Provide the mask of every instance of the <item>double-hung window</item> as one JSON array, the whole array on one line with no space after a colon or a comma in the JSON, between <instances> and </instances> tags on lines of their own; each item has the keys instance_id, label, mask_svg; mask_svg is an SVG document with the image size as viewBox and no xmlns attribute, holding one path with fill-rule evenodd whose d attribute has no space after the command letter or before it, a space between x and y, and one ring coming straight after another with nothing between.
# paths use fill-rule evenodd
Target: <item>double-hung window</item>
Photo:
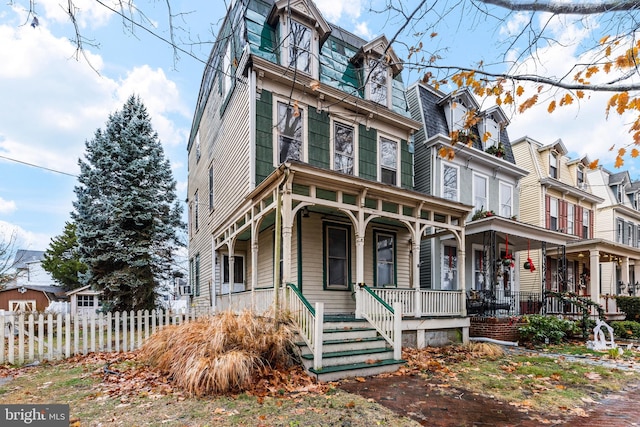
<instances>
[{"instance_id":1,"label":"double-hung window","mask_svg":"<svg viewBox=\"0 0 640 427\"><path fill-rule=\"evenodd\" d=\"M488 201L487 192L488 194L487 185L488 181L486 177L478 174L473 174L473 183L474 205L477 210L488 210Z\"/></svg>"},{"instance_id":2,"label":"double-hung window","mask_svg":"<svg viewBox=\"0 0 640 427\"><path fill-rule=\"evenodd\" d=\"M455 201L459 201L459 179L458 175L459 171L457 167L447 164L443 164L442 179L442 197L449 200Z\"/></svg>"},{"instance_id":3,"label":"double-hung window","mask_svg":"<svg viewBox=\"0 0 640 427\"><path fill-rule=\"evenodd\" d=\"M325 224L324 229L324 235L325 273L325 289L347 290L350 286L350 266L351 262L350 255L350 237L351 231L348 226L337 224Z\"/></svg>"},{"instance_id":4,"label":"double-hung window","mask_svg":"<svg viewBox=\"0 0 640 427\"><path fill-rule=\"evenodd\" d=\"M288 36L288 45L289 47L288 52L289 66L308 74L311 74L312 54L312 40L313 40L311 28L295 20L290 20L290 30Z\"/></svg>"},{"instance_id":5,"label":"double-hung window","mask_svg":"<svg viewBox=\"0 0 640 427\"><path fill-rule=\"evenodd\" d=\"M382 137L380 139L380 181L387 184L395 185L397 184L398 162L398 142Z\"/></svg>"},{"instance_id":6,"label":"double-hung window","mask_svg":"<svg viewBox=\"0 0 640 427\"><path fill-rule=\"evenodd\" d=\"M277 160L277 165L290 160L295 160L304 161L303 124L304 110L296 104L289 105L282 102L277 102L277 143L278 147Z\"/></svg>"},{"instance_id":7,"label":"double-hung window","mask_svg":"<svg viewBox=\"0 0 640 427\"><path fill-rule=\"evenodd\" d=\"M344 173L352 175L354 174L355 158L355 136L354 127L338 122L334 122L334 149L333 156L334 170Z\"/></svg>"},{"instance_id":8,"label":"double-hung window","mask_svg":"<svg viewBox=\"0 0 640 427\"><path fill-rule=\"evenodd\" d=\"M550 151L549 154L549 173L550 177L557 179L559 179L558 159L558 155L559 154L554 151Z\"/></svg>"},{"instance_id":9,"label":"double-hung window","mask_svg":"<svg viewBox=\"0 0 640 427\"><path fill-rule=\"evenodd\" d=\"M558 199L552 197L550 198L549 223L549 229L554 231L558 231L559 221L559 203Z\"/></svg>"},{"instance_id":10,"label":"double-hung window","mask_svg":"<svg viewBox=\"0 0 640 427\"><path fill-rule=\"evenodd\" d=\"M382 59L369 59L368 64L368 77L369 99L374 102L387 106L389 97L389 74L388 67Z\"/></svg>"},{"instance_id":11,"label":"double-hung window","mask_svg":"<svg viewBox=\"0 0 640 427\"><path fill-rule=\"evenodd\" d=\"M214 206L214 175L213 166L209 167L208 175L209 197L209 210L213 210Z\"/></svg>"},{"instance_id":12,"label":"double-hung window","mask_svg":"<svg viewBox=\"0 0 640 427\"><path fill-rule=\"evenodd\" d=\"M442 262L442 267L441 271L442 277L442 290L455 290L458 288L457 247L452 245L443 245Z\"/></svg>"},{"instance_id":13,"label":"double-hung window","mask_svg":"<svg viewBox=\"0 0 640 427\"><path fill-rule=\"evenodd\" d=\"M582 229L583 227L582 233L582 237L586 239L590 238L590 210L586 209L583 209L583 218Z\"/></svg>"},{"instance_id":14,"label":"double-hung window","mask_svg":"<svg viewBox=\"0 0 640 427\"><path fill-rule=\"evenodd\" d=\"M575 233L575 205L568 202L567 207L567 234L574 235Z\"/></svg>"},{"instance_id":15,"label":"double-hung window","mask_svg":"<svg viewBox=\"0 0 640 427\"><path fill-rule=\"evenodd\" d=\"M513 208L512 203L513 187L503 182L500 182L499 187L500 209L500 216L509 218L512 217Z\"/></svg>"},{"instance_id":16,"label":"double-hung window","mask_svg":"<svg viewBox=\"0 0 640 427\"><path fill-rule=\"evenodd\" d=\"M375 286L381 287L396 286L395 271L395 235L390 233L377 232L375 233L376 251L376 275Z\"/></svg>"}]
</instances>

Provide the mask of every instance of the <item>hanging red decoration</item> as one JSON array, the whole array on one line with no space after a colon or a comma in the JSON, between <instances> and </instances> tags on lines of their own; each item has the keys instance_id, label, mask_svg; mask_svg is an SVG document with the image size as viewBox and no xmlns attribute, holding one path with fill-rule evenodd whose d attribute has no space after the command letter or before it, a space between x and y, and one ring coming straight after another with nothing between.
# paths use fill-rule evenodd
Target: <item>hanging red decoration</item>
<instances>
[{"instance_id":1,"label":"hanging red decoration","mask_svg":"<svg viewBox=\"0 0 640 427\"><path fill-rule=\"evenodd\" d=\"M528 245L527 262L525 262L524 267L525 269L529 269L531 273L532 272L535 271L535 267L533 262L531 258L530 257L530 241L528 241Z\"/></svg>"}]
</instances>

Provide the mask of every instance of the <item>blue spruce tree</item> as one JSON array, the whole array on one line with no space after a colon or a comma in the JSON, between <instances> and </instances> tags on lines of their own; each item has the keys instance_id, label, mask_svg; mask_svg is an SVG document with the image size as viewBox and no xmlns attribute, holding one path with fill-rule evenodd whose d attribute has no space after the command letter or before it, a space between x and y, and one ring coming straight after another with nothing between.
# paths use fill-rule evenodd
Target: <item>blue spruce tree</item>
<instances>
[{"instance_id":1,"label":"blue spruce tree","mask_svg":"<svg viewBox=\"0 0 640 427\"><path fill-rule=\"evenodd\" d=\"M92 140L86 142L85 160L79 159L80 170L79 185L74 188L77 198L72 216L77 226L77 237L81 259L88 268L81 281L103 292L104 310L126 310L153 309L156 305L159 287L170 270L174 249L181 245L178 232L185 227L181 220L182 209L176 197L176 185L171 169L145 107L138 97L131 96L121 110L111 115L104 130L98 129Z\"/></svg>"}]
</instances>

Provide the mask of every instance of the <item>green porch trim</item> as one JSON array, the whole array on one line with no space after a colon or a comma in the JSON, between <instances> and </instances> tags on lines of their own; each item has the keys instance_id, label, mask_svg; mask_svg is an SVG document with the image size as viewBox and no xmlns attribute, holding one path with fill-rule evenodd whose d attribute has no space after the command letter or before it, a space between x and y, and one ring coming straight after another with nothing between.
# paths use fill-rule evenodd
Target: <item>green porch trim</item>
<instances>
[{"instance_id":1,"label":"green porch trim","mask_svg":"<svg viewBox=\"0 0 640 427\"><path fill-rule=\"evenodd\" d=\"M297 244L297 275L298 285L301 293L303 289L302 259L302 212L303 211L299 210L296 215L297 233L296 232Z\"/></svg>"},{"instance_id":2,"label":"green porch trim","mask_svg":"<svg viewBox=\"0 0 640 427\"><path fill-rule=\"evenodd\" d=\"M367 292L371 295L380 303L393 314L395 314L393 308L379 296L374 292L366 285L362 285L362 289Z\"/></svg>"},{"instance_id":3,"label":"green porch trim","mask_svg":"<svg viewBox=\"0 0 640 427\"><path fill-rule=\"evenodd\" d=\"M287 286L298 296L305 306L311 313L315 318L315 314L316 316L315 310L308 300L304 297L302 293L295 284L291 283L287 283Z\"/></svg>"}]
</instances>

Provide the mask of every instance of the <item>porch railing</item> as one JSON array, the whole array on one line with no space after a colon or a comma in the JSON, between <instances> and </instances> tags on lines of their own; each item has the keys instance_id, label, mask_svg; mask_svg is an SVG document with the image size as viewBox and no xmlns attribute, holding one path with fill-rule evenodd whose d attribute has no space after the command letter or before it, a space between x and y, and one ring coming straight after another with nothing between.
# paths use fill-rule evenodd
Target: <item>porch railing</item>
<instances>
[{"instance_id":1,"label":"porch railing","mask_svg":"<svg viewBox=\"0 0 640 427\"><path fill-rule=\"evenodd\" d=\"M384 339L393 346L394 352L394 359L399 360L401 356L402 332L402 305L400 301L395 301L392 307L366 285L362 285L360 294L361 306L361 313L364 318L371 323Z\"/></svg>"},{"instance_id":2,"label":"porch railing","mask_svg":"<svg viewBox=\"0 0 640 427\"><path fill-rule=\"evenodd\" d=\"M467 312L469 316L482 316L501 317L516 316L528 314L540 314L545 306L542 293L520 291L498 290L494 291L488 290L476 291L472 290L467 292L466 299Z\"/></svg>"},{"instance_id":3,"label":"porch railing","mask_svg":"<svg viewBox=\"0 0 640 427\"><path fill-rule=\"evenodd\" d=\"M463 314L462 299L462 291L425 290L420 290L420 295L421 315L434 317L441 316L458 316Z\"/></svg>"},{"instance_id":4,"label":"porch railing","mask_svg":"<svg viewBox=\"0 0 640 427\"><path fill-rule=\"evenodd\" d=\"M368 288L391 307L394 302L401 302L402 314L405 315L414 316L416 312L415 307L415 290L410 289L392 288Z\"/></svg>"},{"instance_id":5,"label":"porch railing","mask_svg":"<svg viewBox=\"0 0 640 427\"><path fill-rule=\"evenodd\" d=\"M298 326L302 338L311 350L314 357L314 369L322 369L322 356L323 324L324 310L323 303L316 303L315 309L302 294L296 285L290 283L286 285L288 290L287 300L288 308L295 324Z\"/></svg>"}]
</instances>

